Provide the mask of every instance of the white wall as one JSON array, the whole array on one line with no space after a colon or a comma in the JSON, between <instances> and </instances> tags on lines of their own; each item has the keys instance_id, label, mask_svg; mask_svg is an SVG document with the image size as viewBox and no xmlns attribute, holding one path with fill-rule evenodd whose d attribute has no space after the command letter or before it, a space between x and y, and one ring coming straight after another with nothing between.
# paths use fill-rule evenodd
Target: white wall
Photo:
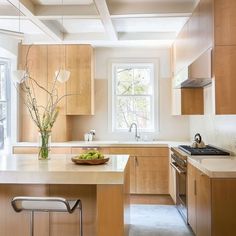
<instances>
[{"instance_id":1,"label":"white wall","mask_svg":"<svg viewBox=\"0 0 236 236\"><path fill-rule=\"evenodd\" d=\"M73 130L75 130L72 137L74 141L83 139L83 134L91 129L96 129L96 140L121 140L134 139L134 135L129 133L117 134L109 132L108 127L108 93L107 95L108 87L108 81L109 77L108 72L108 63L110 59L133 58L137 59L142 58L150 58L159 60L159 78L154 78L159 80L159 94L160 92L159 101L160 106L159 113L159 122L160 132L147 135L149 139L174 140L187 140L189 137L189 121L188 117L177 117L171 116L171 90L170 57L170 51L166 49L156 49L144 48L146 49L134 48L130 49L126 48L95 48L95 116L87 116L73 117L72 122Z\"/></svg>"},{"instance_id":2,"label":"white wall","mask_svg":"<svg viewBox=\"0 0 236 236\"><path fill-rule=\"evenodd\" d=\"M205 116L190 116L190 134L192 138L195 133L199 132L202 136L202 137L206 144L210 144L227 149L232 152L236 153L236 115L214 115L214 92L213 94L214 88L214 84L204 89Z\"/></svg>"}]
</instances>

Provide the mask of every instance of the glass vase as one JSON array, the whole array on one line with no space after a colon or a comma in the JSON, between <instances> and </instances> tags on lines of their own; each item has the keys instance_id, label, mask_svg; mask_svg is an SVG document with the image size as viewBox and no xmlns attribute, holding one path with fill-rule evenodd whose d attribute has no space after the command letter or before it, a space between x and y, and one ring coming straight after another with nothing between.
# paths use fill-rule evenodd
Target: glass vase
<instances>
[{"instance_id":1,"label":"glass vase","mask_svg":"<svg viewBox=\"0 0 236 236\"><path fill-rule=\"evenodd\" d=\"M51 131L47 131L47 130L45 131L40 131L39 134L39 148L38 159L41 160L46 160L50 159L49 155L50 151L51 139Z\"/></svg>"}]
</instances>

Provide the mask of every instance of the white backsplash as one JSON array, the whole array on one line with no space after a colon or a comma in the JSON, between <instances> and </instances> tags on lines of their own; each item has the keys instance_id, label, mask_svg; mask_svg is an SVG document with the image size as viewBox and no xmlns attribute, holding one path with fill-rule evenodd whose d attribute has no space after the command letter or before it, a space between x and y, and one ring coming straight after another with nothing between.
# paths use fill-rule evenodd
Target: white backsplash
<instances>
[{"instance_id":1,"label":"white backsplash","mask_svg":"<svg viewBox=\"0 0 236 236\"><path fill-rule=\"evenodd\" d=\"M214 85L206 87L204 90L205 108L205 116L190 116L190 135L192 139L196 133L200 133L203 139L206 144L211 144L220 147L224 148L236 154L236 115L214 115L213 107L214 107L213 99L214 94L212 93Z\"/></svg>"}]
</instances>

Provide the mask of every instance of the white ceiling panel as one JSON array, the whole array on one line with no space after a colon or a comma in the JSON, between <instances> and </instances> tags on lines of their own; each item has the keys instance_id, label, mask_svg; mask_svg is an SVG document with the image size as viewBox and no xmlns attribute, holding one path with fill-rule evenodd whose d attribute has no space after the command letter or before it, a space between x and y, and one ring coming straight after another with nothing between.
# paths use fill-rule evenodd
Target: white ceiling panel
<instances>
[{"instance_id":1,"label":"white ceiling panel","mask_svg":"<svg viewBox=\"0 0 236 236\"><path fill-rule=\"evenodd\" d=\"M34 4L43 5L63 5L61 4L68 5L88 5L93 4L93 0L31 0Z\"/></svg>"},{"instance_id":2,"label":"white ceiling panel","mask_svg":"<svg viewBox=\"0 0 236 236\"><path fill-rule=\"evenodd\" d=\"M161 3L166 3L164 2L171 3L194 3L200 0L107 0L107 3L143 3L145 4L146 2Z\"/></svg>"},{"instance_id":3,"label":"white ceiling panel","mask_svg":"<svg viewBox=\"0 0 236 236\"><path fill-rule=\"evenodd\" d=\"M2 29L15 31L19 31L19 30L24 33L29 34L43 34L43 32L35 25L29 20L21 20L19 26L19 20L17 19L0 19L0 28Z\"/></svg>"},{"instance_id":4,"label":"white ceiling panel","mask_svg":"<svg viewBox=\"0 0 236 236\"><path fill-rule=\"evenodd\" d=\"M178 32L188 19L187 17L160 17L158 18L127 18L113 19L113 22L115 27L118 32Z\"/></svg>"},{"instance_id":5,"label":"white ceiling panel","mask_svg":"<svg viewBox=\"0 0 236 236\"><path fill-rule=\"evenodd\" d=\"M64 19L63 22L63 27L67 33L85 33L96 32L94 33L100 32L104 32L104 28L102 23L101 20L97 19ZM57 22L62 25L62 21L60 20L57 21Z\"/></svg>"}]
</instances>

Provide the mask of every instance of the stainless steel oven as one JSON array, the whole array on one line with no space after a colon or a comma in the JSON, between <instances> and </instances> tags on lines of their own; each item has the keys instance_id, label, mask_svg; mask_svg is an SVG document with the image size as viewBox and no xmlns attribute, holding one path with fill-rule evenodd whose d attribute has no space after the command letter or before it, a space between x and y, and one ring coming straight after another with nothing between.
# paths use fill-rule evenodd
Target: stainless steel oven
<instances>
[{"instance_id":1,"label":"stainless steel oven","mask_svg":"<svg viewBox=\"0 0 236 236\"><path fill-rule=\"evenodd\" d=\"M187 194L186 196L187 190L186 192L187 186L187 157L182 156L177 154L177 153L172 152L171 157L171 166L175 169L176 179L176 205L178 210L186 222L187 222Z\"/></svg>"}]
</instances>

